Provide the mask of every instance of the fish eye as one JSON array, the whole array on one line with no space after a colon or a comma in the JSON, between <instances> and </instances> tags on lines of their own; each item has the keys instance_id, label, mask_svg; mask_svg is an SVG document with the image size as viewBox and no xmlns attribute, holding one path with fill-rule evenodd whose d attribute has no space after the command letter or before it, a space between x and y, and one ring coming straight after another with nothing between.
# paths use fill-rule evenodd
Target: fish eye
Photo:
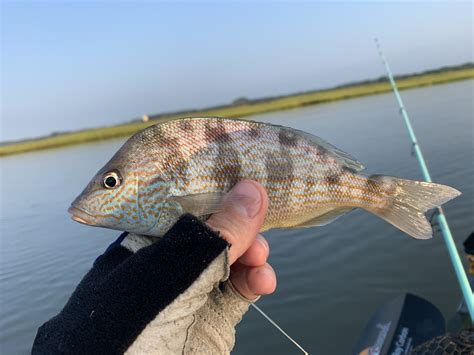
<instances>
[{"instance_id":1,"label":"fish eye","mask_svg":"<svg viewBox=\"0 0 474 355\"><path fill-rule=\"evenodd\" d=\"M103 183L105 188L109 189L113 189L121 185L121 179L119 175L115 172L110 172L105 175L104 174Z\"/></svg>"}]
</instances>

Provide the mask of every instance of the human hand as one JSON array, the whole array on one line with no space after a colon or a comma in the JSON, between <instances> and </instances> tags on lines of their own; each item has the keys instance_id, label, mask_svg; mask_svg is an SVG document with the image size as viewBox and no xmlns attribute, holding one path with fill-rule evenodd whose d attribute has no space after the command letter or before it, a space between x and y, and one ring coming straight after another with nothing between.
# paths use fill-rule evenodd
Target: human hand
<instances>
[{"instance_id":1,"label":"human hand","mask_svg":"<svg viewBox=\"0 0 474 355\"><path fill-rule=\"evenodd\" d=\"M234 344L235 326L257 296L274 292L276 281L274 271L266 262L268 255L268 245L262 237L257 236L263 222L268 203L264 188L256 182L245 181L238 184L225 199L223 209L208 220L208 229L194 216L186 215L162 238L150 244L149 238L124 234L95 262L93 267L82 280L61 312L40 327L31 353L53 353L68 350L87 353L107 353L114 352L141 353L181 353L184 348L196 353L229 353ZM131 249L125 248L126 240L138 243ZM230 280L225 281L231 263ZM220 230L220 237L209 229ZM232 245L229 250L223 239Z\"/></svg>"},{"instance_id":2,"label":"human hand","mask_svg":"<svg viewBox=\"0 0 474 355\"><path fill-rule=\"evenodd\" d=\"M276 278L272 267L266 262L269 254L269 245L258 233L263 224L268 205L268 198L263 187L257 182L246 180L237 184L225 197L221 211L211 216L206 223L210 229L217 232L231 246L218 257L201 275L199 279L182 295L168 307L165 318L158 321L160 316L145 329L132 348L137 353L145 353L147 348L161 349L163 343L167 344L166 353L173 349L180 353L184 348L186 353L227 354L232 350L235 340L235 327L258 296L272 293L276 286ZM176 327L175 319L180 319L183 323L181 327ZM205 238L197 238L204 243Z\"/></svg>"},{"instance_id":3,"label":"human hand","mask_svg":"<svg viewBox=\"0 0 474 355\"><path fill-rule=\"evenodd\" d=\"M274 270L267 262L269 251L269 246L267 242L258 232L262 227L268 206L268 197L263 186L254 181L245 180L238 183L225 198L222 211L213 215L208 219L207 224L212 229L219 232L221 236L231 245L228 255L231 268L230 280L237 291L245 298L252 300L261 295L271 294L276 289L276 278Z\"/></svg>"}]
</instances>

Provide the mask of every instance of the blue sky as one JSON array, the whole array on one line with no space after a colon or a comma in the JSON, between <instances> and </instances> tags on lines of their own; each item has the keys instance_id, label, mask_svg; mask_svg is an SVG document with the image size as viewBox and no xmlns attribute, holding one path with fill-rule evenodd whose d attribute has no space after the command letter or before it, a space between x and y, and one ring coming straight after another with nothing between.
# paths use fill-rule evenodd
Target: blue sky
<instances>
[{"instance_id":1,"label":"blue sky","mask_svg":"<svg viewBox=\"0 0 474 355\"><path fill-rule=\"evenodd\" d=\"M328 87L347 82L382 76L384 71L374 47L373 38L379 37L395 73L405 73L473 61L473 15L471 2L274 2L267 1L241 2L111 2L78 2L64 1L34 2L2 1L1 37L2 83L1 141L48 134L52 132L119 123L149 113L155 113L227 103L241 96L253 98Z\"/></svg>"}]
</instances>

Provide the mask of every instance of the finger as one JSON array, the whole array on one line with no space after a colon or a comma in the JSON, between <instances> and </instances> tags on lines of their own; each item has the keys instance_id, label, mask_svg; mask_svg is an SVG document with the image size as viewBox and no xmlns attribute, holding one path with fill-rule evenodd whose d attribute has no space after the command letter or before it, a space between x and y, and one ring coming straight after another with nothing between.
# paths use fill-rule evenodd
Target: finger
<instances>
[{"instance_id":1,"label":"finger","mask_svg":"<svg viewBox=\"0 0 474 355\"><path fill-rule=\"evenodd\" d=\"M238 260L238 262L244 265L256 267L254 266L261 266L265 264L267 260L269 253L269 247L266 241L263 236L257 234L257 237L251 245Z\"/></svg>"},{"instance_id":2,"label":"finger","mask_svg":"<svg viewBox=\"0 0 474 355\"><path fill-rule=\"evenodd\" d=\"M237 272L243 269L248 268L248 266L241 263L240 263L239 259L230 266L231 273L232 272Z\"/></svg>"},{"instance_id":3,"label":"finger","mask_svg":"<svg viewBox=\"0 0 474 355\"><path fill-rule=\"evenodd\" d=\"M268 263L264 265L256 267L248 267L235 272L231 272L230 279L235 289L244 297L250 300L257 298L258 296L270 294L274 292L276 288L276 276L272 267Z\"/></svg>"},{"instance_id":4,"label":"finger","mask_svg":"<svg viewBox=\"0 0 474 355\"><path fill-rule=\"evenodd\" d=\"M254 181L248 180L244 180L237 184L224 199L222 211L213 214L207 221L208 226L219 232L226 241L231 244L229 251L229 263L232 264L249 248L263 224L268 204L268 198L263 186Z\"/></svg>"}]
</instances>

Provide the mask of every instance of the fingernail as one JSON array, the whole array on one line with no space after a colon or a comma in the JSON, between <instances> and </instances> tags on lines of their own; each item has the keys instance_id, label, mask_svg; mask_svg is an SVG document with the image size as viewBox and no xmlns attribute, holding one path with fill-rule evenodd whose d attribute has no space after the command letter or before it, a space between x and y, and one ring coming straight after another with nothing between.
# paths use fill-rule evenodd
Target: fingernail
<instances>
[{"instance_id":1,"label":"fingernail","mask_svg":"<svg viewBox=\"0 0 474 355\"><path fill-rule=\"evenodd\" d=\"M269 246L268 243L262 235L258 234L256 240L258 240L258 241L267 251L269 250Z\"/></svg>"},{"instance_id":2,"label":"fingernail","mask_svg":"<svg viewBox=\"0 0 474 355\"><path fill-rule=\"evenodd\" d=\"M253 218L257 215L260 210L262 201L261 200L260 192L253 183L243 181L237 184L232 190L229 197L233 203L239 207L241 207L245 214L249 218Z\"/></svg>"}]
</instances>

